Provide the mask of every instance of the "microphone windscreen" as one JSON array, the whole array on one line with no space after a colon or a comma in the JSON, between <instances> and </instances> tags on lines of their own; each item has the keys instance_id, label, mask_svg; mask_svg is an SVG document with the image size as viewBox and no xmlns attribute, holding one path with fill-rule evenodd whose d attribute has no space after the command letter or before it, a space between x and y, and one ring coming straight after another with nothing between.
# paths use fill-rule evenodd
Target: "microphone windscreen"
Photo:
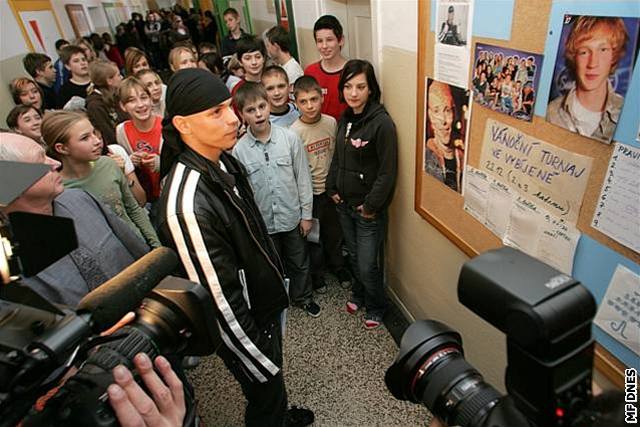
<instances>
[{"instance_id":1,"label":"microphone windscreen","mask_svg":"<svg viewBox=\"0 0 640 427\"><path fill-rule=\"evenodd\" d=\"M175 270L178 264L178 257L172 249L165 247L159 247L148 253L130 265L121 272L88 294L79 303L77 309L78 314L86 312L91 314L94 332L99 333L109 328L124 316L127 312L135 310L140 304L145 296L164 278Z\"/></svg>"}]
</instances>

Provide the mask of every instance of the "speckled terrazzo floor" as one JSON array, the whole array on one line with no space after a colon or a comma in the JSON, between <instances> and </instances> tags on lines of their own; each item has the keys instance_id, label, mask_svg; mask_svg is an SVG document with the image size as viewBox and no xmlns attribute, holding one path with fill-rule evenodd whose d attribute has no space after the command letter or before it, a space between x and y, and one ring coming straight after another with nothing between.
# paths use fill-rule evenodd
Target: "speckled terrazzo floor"
<instances>
[{"instance_id":1,"label":"speckled terrazzo floor","mask_svg":"<svg viewBox=\"0 0 640 427\"><path fill-rule=\"evenodd\" d=\"M421 406L395 400L387 390L384 381L384 373L397 354L397 347L384 325L374 331L364 330L362 312L350 316L343 308L350 292L331 283L326 294L315 296L323 311L319 318L312 318L299 309L290 309L284 346L285 376L290 405L300 405L314 410L316 419L314 426L426 426L430 417L428 411ZM243 426L244 400L240 388L219 358L212 356L203 359L199 366L189 373L199 400L199 411L207 426Z\"/></svg>"}]
</instances>

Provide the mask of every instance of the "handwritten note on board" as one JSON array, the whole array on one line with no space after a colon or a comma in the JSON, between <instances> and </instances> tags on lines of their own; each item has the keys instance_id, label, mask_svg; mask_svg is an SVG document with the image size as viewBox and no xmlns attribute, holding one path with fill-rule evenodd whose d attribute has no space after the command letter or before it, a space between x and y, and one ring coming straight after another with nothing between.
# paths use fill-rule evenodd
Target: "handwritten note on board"
<instances>
[{"instance_id":1,"label":"handwritten note on board","mask_svg":"<svg viewBox=\"0 0 640 427\"><path fill-rule=\"evenodd\" d=\"M517 248L567 274L572 274L573 264L576 249L581 234L575 226L566 221L552 215L533 201L521 195L511 187L485 172L467 165L465 172L464 210L502 239L503 244Z\"/></svg>"},{"instance_id":2,"label":"handwritten note on board","mask_svg":"<svg viewBox=\"0 0 640 427\"><path fill-rule=\"evenodd\" d=\"M513 197L515 193L510 187L484 172L467 165L465 172L464 210L470 214L495 234L502 239L507 228Z\"/></svg>"},{"instance_id":3,"label":"handwritten note on board","mask_svg":"<svg viewBox=\"0 0 640 427\"><path fill-rule=\"evenodd\" d=\"M640 149L616 142L612 155L592 220L592 227L599 230L613 239L637 252L640 252Z\"/></svg>"},{"instance_id":4,"label":"handwritten note on board","mask_svg":"<svg viewBox=\"0 0 640 427\"><path fill-rule=\"evenodd\" d=\"M571 224L548 213L533 201L519 195L515 199L510 212L508 225L502 242L506 245L514 247L542 261L567 274L572 274L573 264L575 253L580 236L578 229Z\"/></svg>"},{"instance_id":5,"label":"handwritten note on board","mask_svg":"<svg viewBox=\"0 0 640 427\"><path fill-rule=\"evenodd\" d=\"M577 221L587 183L591 170L592 158L576 154L539 140L503 123L490 119L486 123L480 162L480 168L501 179L553 215L572 223Z\"/></svg>"},{"instance_id":6,"label":"handwritten note on board","mask_svg":"<svg viewBox=\"0 0 640 427\"><path fill-rule=\"evenodd\" d=\"M594 323L618 341L640 356L640 276L622 265L618 265L596 315Z\"/></svg>"}]
</instances>

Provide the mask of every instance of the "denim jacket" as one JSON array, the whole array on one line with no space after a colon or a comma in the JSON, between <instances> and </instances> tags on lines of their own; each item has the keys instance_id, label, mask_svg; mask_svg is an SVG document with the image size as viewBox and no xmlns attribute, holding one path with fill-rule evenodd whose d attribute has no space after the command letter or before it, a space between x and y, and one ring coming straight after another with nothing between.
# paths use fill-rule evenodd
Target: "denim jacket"
<instances>
[{"instance_id":1,"label":"denim jacket","mask_svg":"<svg viewBox=\"0 0 640 427\"><path fill-rule=\"evenodd\" d=\"M597 140L601 142L609 144L613 138L624 101L623 97L615 92L610 82L607 82L607 98L602 117L596 129L592 135L583 135ZM546 116L547 120L551 123L562 127L573 132L578 132L574 119L575 115L571 108L576 97L576 89L574 86L566 95L557 97L549 103Z\"/></svg>"},{"instance_id":2,"label":"denim jacket","mask_svg":"<svg viewBox=\"0 0 640 427\"><path fill-rule=\"evenodd\" d=\"M309 167L301 139L294 132L272 124L270 136L265 144L254 137L250 128L233 149L233 155L245 165L257 204L265 222L269 234L290 231L297 227L301 219L310 220L312 215L313 194Z\"/></svg>"}]
</instances>

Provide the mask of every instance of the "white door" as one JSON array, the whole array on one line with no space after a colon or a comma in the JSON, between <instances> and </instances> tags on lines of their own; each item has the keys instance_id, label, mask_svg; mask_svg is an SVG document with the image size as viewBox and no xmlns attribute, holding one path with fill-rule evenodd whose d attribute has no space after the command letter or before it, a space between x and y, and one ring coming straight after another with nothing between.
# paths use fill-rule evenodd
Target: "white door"
<instances>
[{"instance_id":1,"label":"white door","mask_svg":"<svg viewBox=\"0 0 640 427\"><path fill-rule=\"evenodd\" d=\"M347 40L349 47L349 57L353 59L364 59L373 63L372 34L371 5L369 0L347 0L346 4L347 8L347 32L349 36Z\"/></svg>"}]
</instances>

